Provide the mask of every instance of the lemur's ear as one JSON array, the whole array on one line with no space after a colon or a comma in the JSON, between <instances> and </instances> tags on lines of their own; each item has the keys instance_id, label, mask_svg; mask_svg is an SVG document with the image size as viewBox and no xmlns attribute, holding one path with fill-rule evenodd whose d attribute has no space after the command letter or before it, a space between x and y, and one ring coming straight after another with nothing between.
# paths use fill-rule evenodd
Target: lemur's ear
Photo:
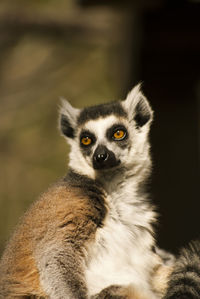
<instances>
[{"instance_id":1,"label":"lemur's ear","mask_svg":"<svg viewBox=\"0 0 200 299\"><path fill-rule=\"evenodd\" d=\"M134 120L136 124L137 127L141 127L145 125L148 122L152 120L153 116L153 112L146 98L141 91L140 86L142 84L138 84L129 92L125 101L123 101L123 104L125 108L128 112L129 118L129 120Z\"/></svg>"},{"instance_id":2,"label":"lemur's ear","mask_svg":"<svg viewBox=\"0 0 200 299\"><path fill-rule=\"evenodd\" d=\"M66 137L70 138L74 138L75 129L76 125L77 117L79 115L80 111L79 109L73 107L69 102L62 98L61 101L62 104L60 110L60 114L59 125L61 133Z\"/></svg>"}]
</instances>

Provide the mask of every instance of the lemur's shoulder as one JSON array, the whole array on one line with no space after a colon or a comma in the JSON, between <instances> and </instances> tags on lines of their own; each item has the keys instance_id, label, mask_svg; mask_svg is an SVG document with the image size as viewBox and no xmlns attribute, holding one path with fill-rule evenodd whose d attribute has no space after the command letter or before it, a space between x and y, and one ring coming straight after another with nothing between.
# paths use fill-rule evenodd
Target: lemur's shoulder
<instances>
[{"instance_id":1,"label":"lemur's shoulder","mask_svg":"<svg viewBox=\"0 0 200 299\"><path fill-rule=\"evenodd\" d=\"M94 226L94 229L102 225L106 214L106 204L104 192L96 182L86 177L77 174L70 171L68 175L63 179L54 184L35 201L23 217L14 235L14 238L18 237L18 243L21 237L23 240L25 235L29 237L33 244L32 243L34 249L34 239L36 244L45 237L46 238L51 238L56 232L56 240L59 241L59 237L63 241L63 234L74 234L79 234L79 238L81 235L77 228L78 227L83 229L82 233L88 229L87 224L91 222Z\"/></svg>"},{"instance_id":2,"label":"lemur's shoulder","mask_svg":"<svg viewBox=\"0 0 200 299\"><path fill-rule=\"evenodd\" d=\"M37 223L41 222L41 226L45 225L44 229L44 233L52 228L58 230L66 228L66 229L75 227L77 225L86 226L82 222L91 220L97 226L101 226L106 213L106 207L105 194L98 183L88 178L69 171L67 176L52 186L43 194L42 194L40 199L34 203L27 216L27 221L34 218Z\"/></svg>"},{"instance_id":3,"label":"lemur's shoulder","mask_svg":"<svg viewBox=\"0 0 200 299\"><path fill-rule=\"evenodd\" d=\"M49 244L49 246L59 245L64 246L64 243L69 244L76 250L82 253L88 241L92 241L98 227L103 225L103 221L106 214L106 206L103 192L99 185L94 181L74 173L70 172L67 176L51 186L32 205L22 218L12 237L7 245L7 249L0 265L1 272L0 281L5 280L4 284L6 289L12 289L12 293L10 293L8 298L12 298L16 294L26 294L34 292L39 296L46 296L40 284L40 280L38 270L36 263L36 254L44 249L45 244ZM12 276L12 287L7 287L10 275ZM7 292L4 297L7 298ZM20 284L16 283L20 280ZM5 264L5 271L3 270Z\"/></svg>"}]
</instances>

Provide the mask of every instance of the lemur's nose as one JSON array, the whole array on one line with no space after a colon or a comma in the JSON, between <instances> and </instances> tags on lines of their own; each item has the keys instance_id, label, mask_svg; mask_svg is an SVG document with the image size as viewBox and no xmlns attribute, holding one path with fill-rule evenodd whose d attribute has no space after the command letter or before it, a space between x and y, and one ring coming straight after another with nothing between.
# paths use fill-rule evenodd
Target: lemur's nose
<instances>
[{"instance_id":1,"label":"lemur's nose","mask_svg":"<svg viewBox=\"0 0 200 299\"><path fill-rule=\"evenodd\" d=\"M99 163L106 161L108 158L108 152L104 151L102 151L102 152L97 154L96 157L96 161Z\"/></svg>"},{"instance_id":2,"label":"lemur's nose","mask_svg":"<svg viewBox=\"0 0 200 299\"><path fill-rule=\"evenodd\" d=\"M94 162L96 167L94 168L101 168L101 164L102 164L108 159L109 155L108 150L105 146L101 145L99 145L96 149L94 153L93 159L93 163ZM98 165L100 166L97 166Z\"/></svg>"},{"instance_id":3,"label":"lemur's nose","mask_svg":"<svg viewBox=\"0 0 200 299\"><path fill-rule=\"evenodd\" d=\"M93 165L94 169L102 169L109 168L115 166L119 163L116 159L116 158L113 152L107 149L107 147L103 145L99 145L96 149L93 156Z\"/></svg>"}]
</instances>

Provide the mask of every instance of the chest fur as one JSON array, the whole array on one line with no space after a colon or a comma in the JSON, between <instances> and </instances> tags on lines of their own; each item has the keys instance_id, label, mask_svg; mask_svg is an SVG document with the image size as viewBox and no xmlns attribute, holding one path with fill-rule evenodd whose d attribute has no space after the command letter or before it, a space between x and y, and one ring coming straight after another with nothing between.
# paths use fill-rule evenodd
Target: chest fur
<instances>
[{"instance_id":1,"label":"chest fur","mask_svg":"<svg viewBox=\"0 0 200 299\"><path fill-rule=\"evenodd\" d=\"M154 257L151 248L154 243L153 237L151 235L148 230L148 224L147 216L143 211L143 220L140 221L140 214L134 206L128 204L122 203L120 204L110 205L103 227L98 229L95 237L95 241L88 251L88 258L86 268L86 279L90 294L94 294L106 287L114 284L127 285L131 283L141 286L146 289L148 289L148 283L151 272L155 264Z\"/></svg>"}]
</instances>

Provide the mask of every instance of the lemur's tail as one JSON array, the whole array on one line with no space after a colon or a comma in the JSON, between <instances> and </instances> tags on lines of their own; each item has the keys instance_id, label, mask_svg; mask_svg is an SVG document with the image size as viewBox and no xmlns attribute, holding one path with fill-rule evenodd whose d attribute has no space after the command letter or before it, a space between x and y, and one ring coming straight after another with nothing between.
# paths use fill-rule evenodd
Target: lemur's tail
<instances>
[{"instance_id":1,"label":"lemur's tail","mask_svg":"<svg viewBox=\"0 0 200 299\"><path fill-rule=\"evenodd\" d=\"M166 296L165 295L164 299L196 299L200 298L200 241L192 241L188 247L181 250L180 255L177 259L175 263L174 270L170 278L169 285Z\"/></svg>"}]
</instances>

